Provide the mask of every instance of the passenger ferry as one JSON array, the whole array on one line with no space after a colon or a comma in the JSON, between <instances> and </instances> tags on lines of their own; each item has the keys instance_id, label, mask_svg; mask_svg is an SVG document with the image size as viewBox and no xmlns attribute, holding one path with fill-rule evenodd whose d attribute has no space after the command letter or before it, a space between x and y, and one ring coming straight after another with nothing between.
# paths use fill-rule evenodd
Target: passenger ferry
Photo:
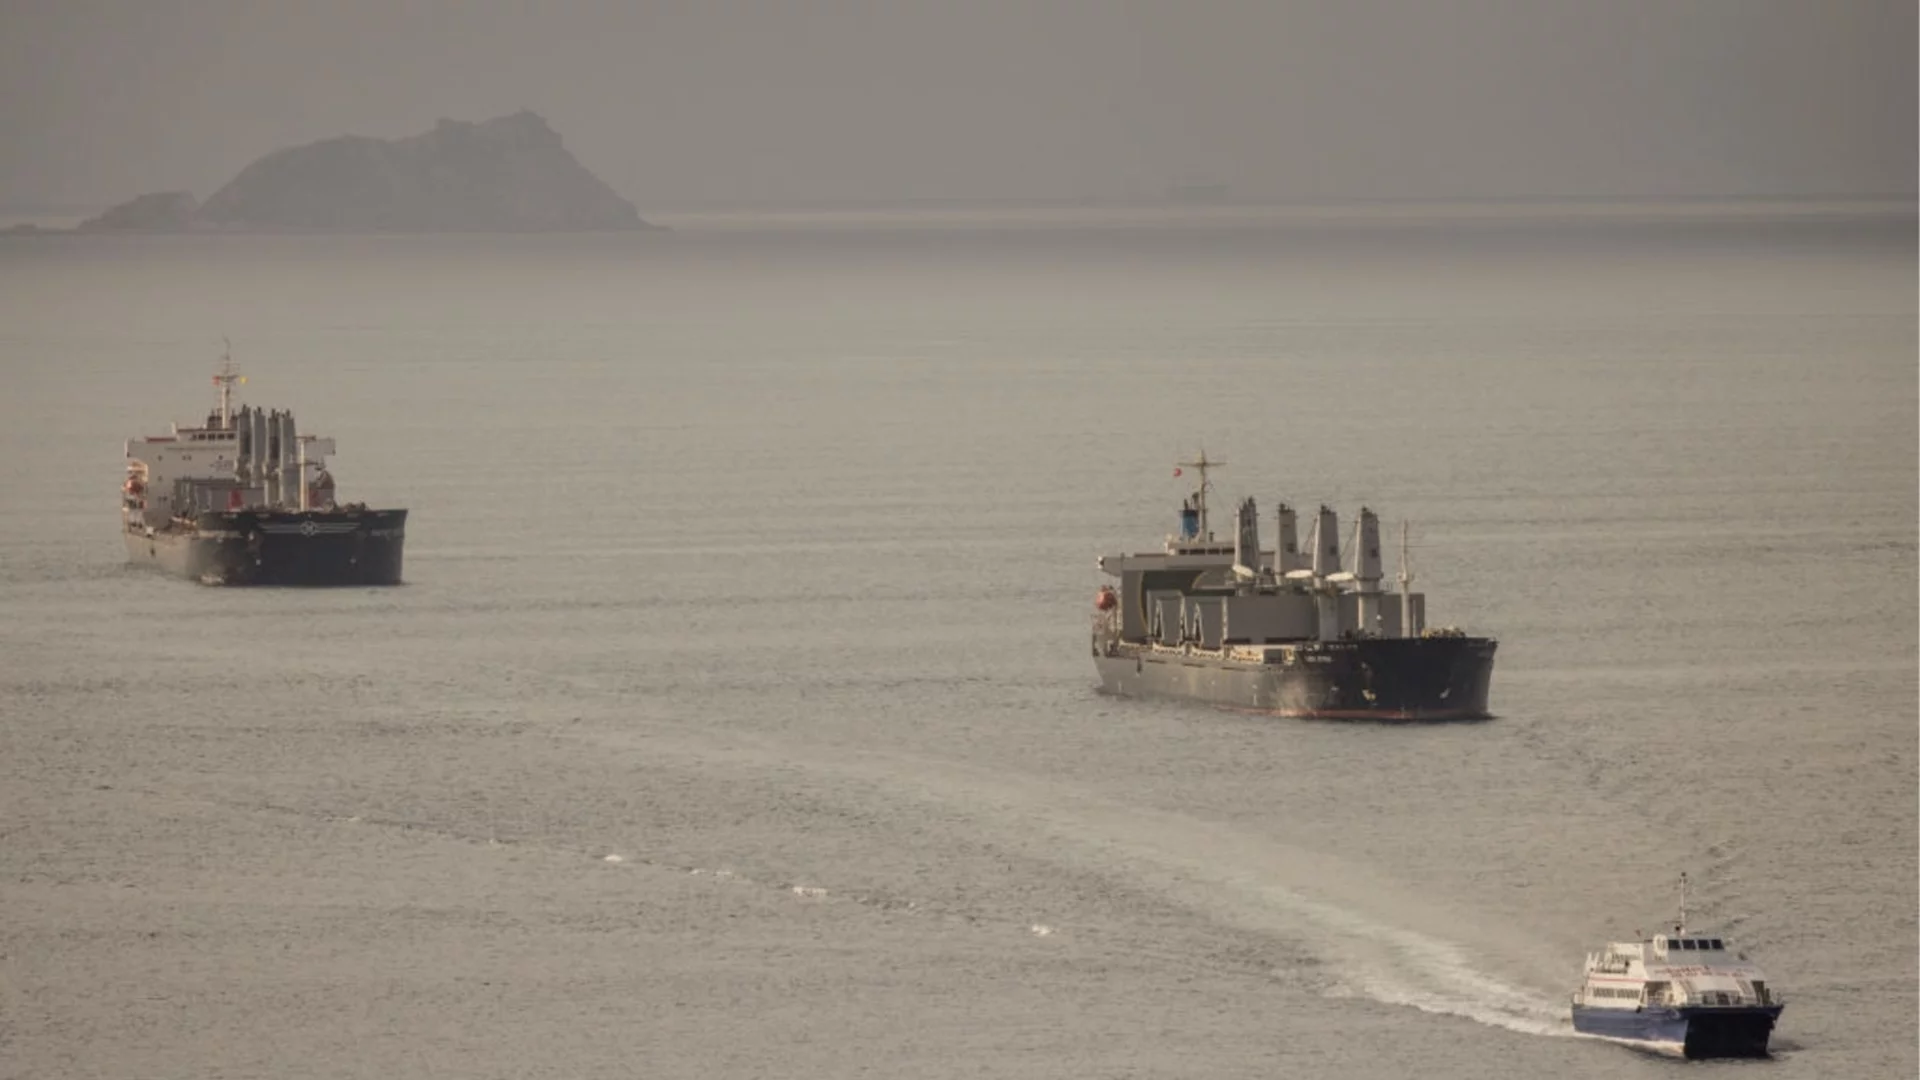
<instances>
[{"instance_id":1,"label":"passenger ferry","mask_svg":"<svg viewBox=\"0 0 1920 1080\"><path fill-rule=\"evenodd\" d=\"M1723 936L1691 930L1686 925L1686 875L1681 875L1680 917L1671 934L1658 934L1642 941L1612 944L1587 956L1583 982L1571 999L1572 1024L1579 1033L1680 1053L1689 1058L1767 1056L1770 1035L1785 1003L1769 985L1763 972Z\"/></svg>"}]
</instances>

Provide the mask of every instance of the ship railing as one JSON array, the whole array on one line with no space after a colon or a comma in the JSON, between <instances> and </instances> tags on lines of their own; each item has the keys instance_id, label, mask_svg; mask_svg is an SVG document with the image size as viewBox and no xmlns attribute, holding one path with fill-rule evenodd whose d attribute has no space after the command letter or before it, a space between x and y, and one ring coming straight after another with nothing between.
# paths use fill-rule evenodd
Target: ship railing
<instances>
[{"instance_id":1,"label":"ship railing","mask_svg":"<svg viewBox=\"0 0 1920 1080\"><path fill-rule=\"evenodd\" d=\"M1154 640L1146 642L1146 647L1151 653L1162 656L1191 658L1200 657L1217 660L1226 659L1229 655L1229 651L1226 647L1210 648L1201 642L1191 641L1170 644Z\"/></svg>"}]
</instances>

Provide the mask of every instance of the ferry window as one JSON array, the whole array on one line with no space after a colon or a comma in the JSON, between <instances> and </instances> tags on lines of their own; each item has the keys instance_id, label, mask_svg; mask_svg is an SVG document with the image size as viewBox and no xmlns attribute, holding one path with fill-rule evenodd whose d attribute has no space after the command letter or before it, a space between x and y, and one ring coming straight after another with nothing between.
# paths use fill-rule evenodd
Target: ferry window
<instances>
[{"instance_id":1,"label":"ferry window","mask_svg":"<svg viewBox=\"0 0 1920 1080\"><path fill-rule=\"evenodd\" d=\"M1712 939L1710 945L1711 948L1715 950L1722 950L1724 947L1722 939Z\"/></svg>"},{"instance_id":2,"label":"ferry window","mask_svg":"<svg viewBox=\"0 0 1920 1080\"><path fill-rule=\"evenodd\" d=\"M1696 945L1695 941L1691 939L1684 939L1681 943L1683 950L1691 950L1695 949Z\"/></svg>"}]
</instances>

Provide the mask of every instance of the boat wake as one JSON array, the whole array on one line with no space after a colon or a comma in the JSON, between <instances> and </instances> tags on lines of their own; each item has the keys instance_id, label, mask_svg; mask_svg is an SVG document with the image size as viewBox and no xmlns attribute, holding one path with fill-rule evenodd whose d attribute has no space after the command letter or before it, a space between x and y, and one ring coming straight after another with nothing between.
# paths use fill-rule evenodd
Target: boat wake
<instances>
[{"instance_id":1,"label":"boat wake","mask_svg":"<svg viewBox=\"0 0 1920 1080\"><path fill-rule=\"evenodd\" d=\"M733 733L725 749L710 742L682 748L711 766L726 757L730 768L804 769L845 795L861 787L893 800L940 804L942 820L968 819L996 843L1075 870L1113 877L1224 925L1285 940L1316 957L1313 989L1329 997L1369 1001L1459 1018L1528 1035L1575 1036L1564 1005L1554 990L1503 977L1502 972L1549 967L1548 949L1517 940L1513 928L1464 912L1354 863L1233 825L1115 800L1101 793L951 762L892 753L842 751L829 758L792 745L755 746L753 737ZM657 737L647 743L654 760L675 750Z\"/></svg>"},{"instance_id":2,"label":"boat wake","mask_svg":"<svg viewBox=\"0 0 1920 1080\"><path fill-rule=\"evenodd\" d=\"M1354 976L1329 991L1329 997L1359 997L1442 1015L1449 1015L1530 1035L1571 1036L1576 1034L1563 1010L1542 994L1479 971L1466 951L1455 945L1404 930L1375 926L1360 931L1376 942L1384 956L1362 964Z\"/></svg>"},{"instance_id":3,"label":"boat wake","mask_svg":"<svg viewBox=\"0 0 1920 1080\"><path fill-rule=\"evenodd\" d=\"M1572 1032L1574 1037L1593 1040L1623 1047L1650 1056L1686 1060L1682 1044L1670 1042L1657 1042Z\"/></svg>"},{"instance_id":4,"label":"boat wake","mask_svg":"<svg viewBox=\"0 0 1920 1080\"><path fill-rule=\"evenodd\" d=\"M1262 836L1188 817L1134 807L1071 810L1057 792L1045 817L1064 839L1090 845L1135 865L1134 883L1151 886L1186 907L1249 930L1283 936L1319 956L1325 996L1376 1002L1460 1018L1529 1035L1570 1036L1576 1034L1556 992L1501 977L1503 956L1490 942L1504 939L1510 948L1514 934L1510 927L1491 927L1354 865Z\"/></svg>"}]
</instances>

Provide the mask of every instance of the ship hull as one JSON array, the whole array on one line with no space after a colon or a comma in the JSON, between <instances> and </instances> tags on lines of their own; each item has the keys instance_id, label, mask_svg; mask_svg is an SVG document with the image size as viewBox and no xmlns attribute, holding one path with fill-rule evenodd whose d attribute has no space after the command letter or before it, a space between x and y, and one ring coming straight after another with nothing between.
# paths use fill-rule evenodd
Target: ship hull
<instances>
[{"instance_id":1,"label":"ship hull","mask_svg":"<svg viewBox=\"0 0 1920 1080\"><path fill-rule=\"evenodd\" d=\"M1487 638L1439 637L1308 642L1279 649L1284 658L1280 663L1241 662L1224 651L1160 648L1127 641L1094 648L1103 691L1120 696L1192 700L1240 711L1301 718L1394 721L1437 721L1487 718L1495 642Z\"/></svg>"},{"instance_id":2,"label":"ship hull","mask_svg":"<svg viewBox=\"0 0 1920 1080\"><path fill-rule=\"evenodd\" d=\"M1686 1058L1766 1057L1770 1035L1783 1006L1703 1007L1620 1009L1593 1008L1576 1005L1571 1009L1574 1029L1583 1034L1638 1044L1649 1044L1683 1054Z\"/></svg>"},{"instance_id":3,"label":"ship hull","mask_svg":"<svg viewBox=\"0 0 1920 1080\"><path fill-rule=\"evenodd\" d=\"M137 565L152 566L173 575L209 584L284 586L396 585L401 581L407 510L319 511L239 510L200 514L191 528L178 526L152 531L128 529L124 537L129 560Z\"/></svg>"}]
</instances>

